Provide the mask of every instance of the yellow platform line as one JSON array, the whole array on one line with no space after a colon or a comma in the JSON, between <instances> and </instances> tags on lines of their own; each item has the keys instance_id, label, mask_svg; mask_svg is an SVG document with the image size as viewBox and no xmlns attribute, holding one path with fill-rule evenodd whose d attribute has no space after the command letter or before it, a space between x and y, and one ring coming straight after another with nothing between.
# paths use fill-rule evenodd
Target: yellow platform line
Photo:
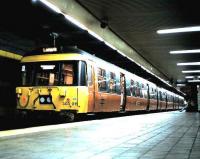
<instances>
[{"instance_id":1,"label":"yellow platform line","mask_svg":"<svg viewBox=\"0 0 200 159\"><path fill-rule=\"evenodd\" d=\"M23 56L13 53L2 50L0 50L0 56L3 57L16 60L21 60Z\"/></svg>"}]
</instances>

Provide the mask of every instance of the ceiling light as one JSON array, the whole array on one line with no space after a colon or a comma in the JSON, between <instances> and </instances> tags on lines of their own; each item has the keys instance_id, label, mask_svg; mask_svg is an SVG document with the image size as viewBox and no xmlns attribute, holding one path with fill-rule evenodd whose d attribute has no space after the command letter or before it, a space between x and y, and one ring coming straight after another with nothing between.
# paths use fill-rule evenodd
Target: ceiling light
<instances>
[{"instance_id":1,"label":"ceiling light","mask_svg":"<svg viewBox=\"0 0 200 159\"><path fill-rule=\"evenodd\" d=\"M106 41L104 41L105 44L114 50L117 50L113 45Z\"/></svg>"},{"instance_id":2,"label":"ceiling light","mask_svg":"<svg viewBox=\"0 0 200 159\"><path fill-rule=\"evenodd\" d=\"M177 66L189 66L190 65L191 66L200 65L200 62L188 62L184 63L177 63Z\"/></svg>"},{"instance_id":3,"label":"ceiling light","mask_svg":"<svg viewBox=\"0 0 200 159\"><path fill-rule=\"evenodd\" d=\"M180 28L168 29L158 30L157 33L159 34L163 34L176 33L187 32L191 32L200 31L200 26L196 26L194 27L186 27Z\"/></svg>"},{"instance_id":4,"label":"ceiling light","mask_svg":"<svg viewBox=\"0 0 200 159\"><path fill-rule=\"evenodd\" d=\"M182 73L200 73L200 70L184 70L186 71L182 71Z\"/></svg>"},{"instance_id":5,"label":"ceiling light","mask_svg":"<svg viewBox=\"0 0 200 159\"><path fill-rule=\"evenodd\" d=\"M81 23L79 21L72 17L68 15L64 14L65 18L80 28L84 30L88 30L88 28Z\"/></svg>"},{"instance_id":6,"label":"ceiling light","mask_svg":"<svg viewBox=\"0 0 200 159\"><path fill-rule=\"evenodd\" d=\"M101 41L103 41L105 40L94 32L88 29L88 33L97 39Z\"/></svg>"},{"instance_id":7,"label":"ceiling light","mask_svg":"<svg viewBox=\"0 0 200 159\"><path fill-rule=\"evenodd\" d=\"M190 78L195 79L196 79L200 78L200 76L185 76L186 79L192 79Z\"/></svg>"},{"instance_id":8,"label":"ceiling light","mask_svg":"<svg viewBox=\"0 0 200 159\"><path fill-rule=\"evenodd\" d=\"M194 78L194 76L185 76L186 79Z\"/></svg>"},{"instance_id":9,"label":"ceiling light","mask_svg":"<svg viewBox=\"0 0 200 159\"><path fill-rule=\"evenodd\" d=\"M177 84L177 86L182 87L180 86L185 86L185 84Z\"/></svg>"},{"instance_id":10,"label":"ceiling light","mask_svg":"<svg viewBox=\"0 0 200 159\"><path fill-rule=\"evenodd\" d=\"M168 53L173 54L181 54L194 53L200 53L200 49L194 49L192 50L183 50L171 51Z\"/></svg>"},{"instance_id":11,"label":"ceiling light","mask_svg":"<svg viewBox=\"0 0 200 159\"><path fill-rule=\"evenodd\" d=\"M121 54L123 56L128 58L130 58L125 55L127 54L125 54L119 50L116 51Z\"/></svg>"},{"instance_id":12,"label":"ceiling light","mask_svg":"<svg viewBox=\"0 0 200 159\"><path fill-rule=\"evenodd\" d=\"M200 80L188 80L188 82L200 82Z\"/></svg>"},{"instance_id":13,"label":"ceiling light","mask_svg":"<svg viewBox=\"0 0 200 159\"><path fill-rule=\"evenodd\" d=\"M62 13L62 11L56 6L46 0L40 0L41 2L53 10L58 13Z\"/></svg>"}]
</instances>

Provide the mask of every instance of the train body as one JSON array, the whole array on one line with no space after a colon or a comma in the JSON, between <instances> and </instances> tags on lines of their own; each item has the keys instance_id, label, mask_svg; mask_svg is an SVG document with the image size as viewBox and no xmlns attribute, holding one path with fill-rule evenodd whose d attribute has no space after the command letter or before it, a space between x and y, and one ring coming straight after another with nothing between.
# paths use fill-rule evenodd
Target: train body
<instances>
[{"instance_id":1,"label":"train body","mask_svg":"<svg viewBox=\"0 0 200 159\"><path fill-rule=\"evenodd\" d=\"M25 56L21 61L21 72L22 78L21 85L16 88L17 100L17 110L20 112L29 112L38 111L54 112L69 116L72 120L75 114L86 113L132 111L136 111L141 110L145 111L154 110L158 110L179 109L182 104L184 99L180 96L162 88L158 87L154 84L138 76L94 56L82 51L71 51L62 53L56 52L53 53L48 51L42 54Z\"/></svg>"}]
</instances>

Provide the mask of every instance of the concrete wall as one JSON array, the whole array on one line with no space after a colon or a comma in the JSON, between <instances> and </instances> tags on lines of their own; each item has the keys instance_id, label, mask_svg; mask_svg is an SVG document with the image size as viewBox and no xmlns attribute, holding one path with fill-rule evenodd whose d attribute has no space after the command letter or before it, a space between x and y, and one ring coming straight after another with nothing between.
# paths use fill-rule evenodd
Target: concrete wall
<instances>
[{"instance_id":1,"label":"concrete wall","mask_svg":"<svg viewBox=\"0 0 200 159\"><path fill-rule=\"evenodd\" d=\"M197 111L198 106L197 97L197 93L198 93L196 84L193 84L189 85L185 86L187 87L183 87L182 86L181 91L187 94L186 99L188 103L187 111Z\"/></svg>"}]
</instances>

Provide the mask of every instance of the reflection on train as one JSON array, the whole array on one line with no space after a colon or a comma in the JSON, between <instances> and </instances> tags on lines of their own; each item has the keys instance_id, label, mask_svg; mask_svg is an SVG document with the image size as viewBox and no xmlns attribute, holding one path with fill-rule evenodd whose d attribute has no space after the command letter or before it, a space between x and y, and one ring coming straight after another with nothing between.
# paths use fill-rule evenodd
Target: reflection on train
<instances>
[{"instance_id":1,"label":"reflection on train","mask_svg":"<svg viewBox=\"0 0 200 159\"><path fill-rule=\"evenodd\" d=\"M81 50L57 51L57 48L53 48L53 50L49 49L43 51L34 52L34 55L26 55L21 61L22 81L20 86L16 88L17 98L17 108L19 112L27 113L28 112L55 112L60 114L73 121L75 115L79 113L113 112L117 112L124 111L122 112L142 110L146 111L155 110L164 110L179 109L181 105L183 105L184 98L176 94L162 88L158 87L154 84L138 76L116 66L100 59Z\"/></svg>"}]
</instances>

